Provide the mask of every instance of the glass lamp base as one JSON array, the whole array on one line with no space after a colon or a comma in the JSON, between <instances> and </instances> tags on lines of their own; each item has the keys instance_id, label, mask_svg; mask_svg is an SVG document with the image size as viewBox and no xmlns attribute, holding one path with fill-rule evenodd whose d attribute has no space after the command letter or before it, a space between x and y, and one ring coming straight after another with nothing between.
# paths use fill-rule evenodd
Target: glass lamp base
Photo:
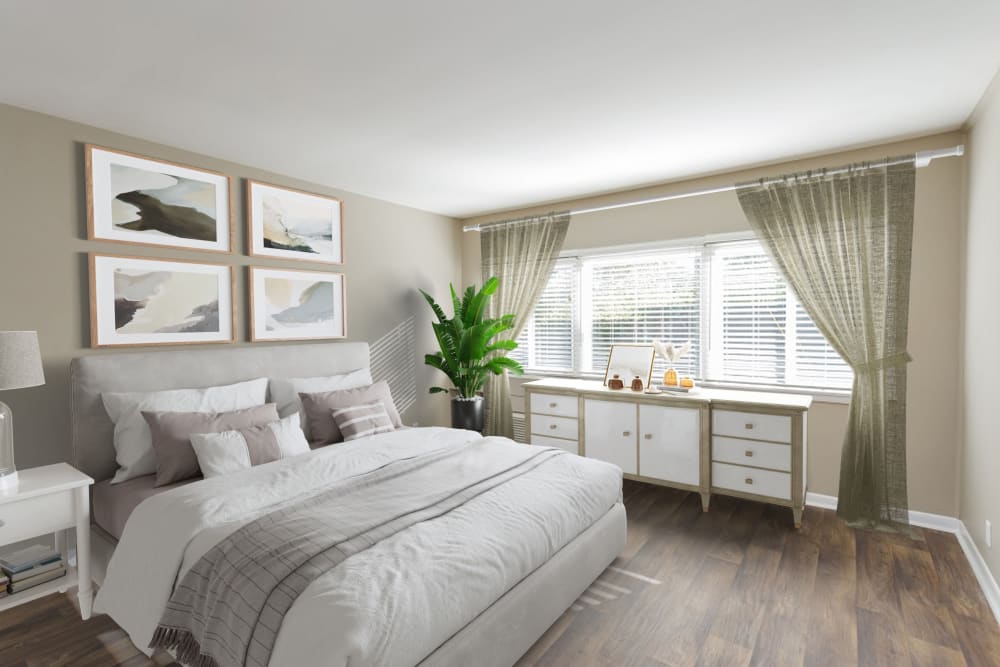
<instances>
[{"instance_id":1,"label":"glass lamp base","mask_svg":"<svg viewBox=\"0 0 1000 667\"><path fill-rule=\"evenodd\" d=\"M0 493L16 489L18 486L18 474L16 470L7 474L0 476Z\"/></svg>"},{"instance_id":2,"label":"glass lamp base","mask_svg":"<svg viewBox=\"0 0 1000 667\"><path fill-rule=\"evenodd\" d=\"M9 407L0 401L0 492L18 488L18 478L14 462L13 429L13 418Z\"/></svg>"}]
</instances>

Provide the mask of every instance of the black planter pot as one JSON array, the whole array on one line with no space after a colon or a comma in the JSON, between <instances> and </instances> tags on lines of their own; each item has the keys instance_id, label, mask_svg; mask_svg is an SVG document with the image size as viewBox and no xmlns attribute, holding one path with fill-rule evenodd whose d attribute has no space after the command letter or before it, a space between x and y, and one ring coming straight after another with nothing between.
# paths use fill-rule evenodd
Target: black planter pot
<instances>
[{"instance_id":1,"label":"black planter pot","mask_svg":"<svg viewBox=\"0 0 1000 667\"><path fill-rule=\"evenodd\" d=\"M452 427L456 428L476 431L481 433L485 427L485 402L483 396L477 396L473 398L464 398L458 397L451 399L451 407Z\"/></svg>"}]
</instances>

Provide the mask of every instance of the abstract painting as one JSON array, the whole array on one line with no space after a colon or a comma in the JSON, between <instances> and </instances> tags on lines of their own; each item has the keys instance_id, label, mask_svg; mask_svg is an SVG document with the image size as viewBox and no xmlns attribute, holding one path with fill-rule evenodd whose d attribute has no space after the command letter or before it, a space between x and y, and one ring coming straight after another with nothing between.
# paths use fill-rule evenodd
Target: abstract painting
<instances>
[{"instance_id":1,"label":"abstract painting","mask_svg":"<svg viewBox=\"0 0 1000 667\"><path fill-rule=\"evenodd\" d=\"M251 341L258 341L342 338L346 336L345 314L345 286L343 274L324 272L270 269L250 267L251 300Z\"/></svg>"},{"instance_id":2,"label":"abstract painting","mask_svg":"<svg viewBox=\"0 0 1000 667\"><path fill-rule=\"evenodd\" d=\"M86 150L88 213L88 238L92 239L226 252L231 250L230 178L225 175L89 145Z\"/></svg>"},{"instance_id":3,"label":"abstract painting","mask_svg":"<svg viewBox=\"0 0 1000 667\"><path fill-rule=\"evenodd\" d=\"M249 180L247 186L247 196L249 251L251 255L303 260L338 264L343 263L342 206L340 200Z\"/></svg>"},{"instance_id":4,"label":"abstract painting","mask_svg":"<svg viewBox=\"0 0 1000 667\"><path fill-rule=\"evenodd\" d=\"M91 292L91 337L93 347L109 346L228 342L234 340L232 270L230 266L179 261L166 261L92 254L90 258Z\"/></svg>"}]
</instances>

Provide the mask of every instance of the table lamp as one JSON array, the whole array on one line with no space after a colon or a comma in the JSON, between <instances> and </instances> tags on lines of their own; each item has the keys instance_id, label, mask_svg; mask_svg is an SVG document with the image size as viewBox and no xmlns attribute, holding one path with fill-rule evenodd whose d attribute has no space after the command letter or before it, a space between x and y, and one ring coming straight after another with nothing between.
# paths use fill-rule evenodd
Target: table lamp
<instances>
[{"instance_id":1,"label":"table lamp","mask_svg":"<svg viewBox=\"0 0 1000 667\"><path fill-rule=\"evenodd\" d=\"M0 331L0 390L8 390L44 385L44 376L37 335L35 331ZM13 426L11 409L0 401L0 490L16 488L18 483L14 459Z\"/></svg>"}]
</instances>

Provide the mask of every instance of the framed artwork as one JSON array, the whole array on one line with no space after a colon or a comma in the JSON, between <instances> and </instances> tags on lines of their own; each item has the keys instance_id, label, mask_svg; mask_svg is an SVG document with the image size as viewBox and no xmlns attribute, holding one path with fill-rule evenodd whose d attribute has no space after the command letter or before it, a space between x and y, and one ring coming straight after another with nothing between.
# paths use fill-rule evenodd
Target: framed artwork
<instances>
[{"instance_id":1,"label":"framed artwork","mask_svg":"<svg viewBox=\"0 0 1000 667\"><path fill-rule=\"evenodd\" d=\"M227 175L91 145L86 145L86 179L89 239L222 252L230 252L232 231L231 180Z\"/></svg>"},{"instance_id":2,"label":"framed artwork","mask_svg":"<svg viewBox=\"0 0 1000 667\"><path fill-rule=\"evenodd\" d=\"M344 261L343 247L342 204L339 199L247 180L248 246L250 255L340 264Z\"/></svg>"},{"instance_id":3,"label":"framed artwork","mask_svg":"<svg viewBox=\"0 0 1000 667\"><path fill-rule=\"evenodd\" d=\"M346 337L345 306L345 277L342 273L277 269L250 267L251 341L265 341L340 338Z\"/></svg>"},{"instance_id":4,"label":"framed artwork","mask_svg":"<svg viewBox=\"0 0 1000 667\"><path fill-rule=\"evenodd\" d=\"M629 387L632 379L637 375L642 379L644 388L650 386L654 357L654 346L650 344L613 344L610 349L608 364L603 383L607 385L608 379L617 374L624 382L625 386Z\"/></svg>"},{"instance_id":5,"label":"framed artwork","mask_svg":"<svg viewBox=\"0 0 1000 667\"><path fill-rule=\"evenodd\" d=\"M92 347L230 342L234 341L233 271L231 266L182 261L90 254L91 322Z\"/></svg>"}]
</instances>

